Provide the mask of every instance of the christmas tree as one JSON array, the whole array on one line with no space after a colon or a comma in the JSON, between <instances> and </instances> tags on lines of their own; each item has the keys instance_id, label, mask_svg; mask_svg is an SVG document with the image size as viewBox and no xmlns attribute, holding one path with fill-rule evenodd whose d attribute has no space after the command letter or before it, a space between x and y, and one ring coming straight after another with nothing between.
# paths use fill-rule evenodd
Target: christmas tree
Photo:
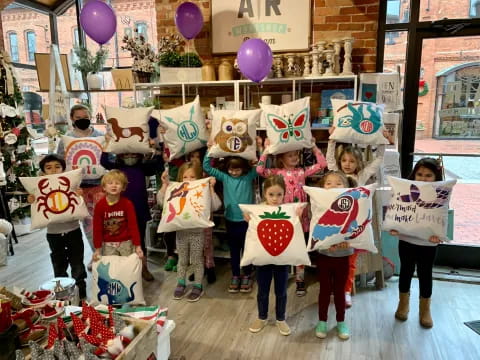
<instances>
[{"instance_id":1,"label":"christmas tree","mask_svg":"<svg viewBox=\"0 0 480 360\"><path fill-rule=\"evenodd\" d=\"M34 161L35 152L30 143L32 136L32 130L26 126L22 108L23 100L21 92L12 67L9 55L5 51L0 51L0 145L1 155L0 160L3 160L3 167L6 177L6 188L7 198L12 217L22 218L28 215L29 207L25 206L26 198L25 190L18 178L36 176L37 170Z\"/></svg>"}]
</instances>

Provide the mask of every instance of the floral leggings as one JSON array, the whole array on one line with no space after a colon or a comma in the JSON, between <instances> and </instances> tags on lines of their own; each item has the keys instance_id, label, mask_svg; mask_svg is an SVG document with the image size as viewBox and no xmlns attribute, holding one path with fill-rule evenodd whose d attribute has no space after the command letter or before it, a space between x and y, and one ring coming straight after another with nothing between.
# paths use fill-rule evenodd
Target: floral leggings
<instances>
[{"instance_id":1,"label":"floral leggings","mask_svg":"<svg viewBox=\"0 0 480 360\"><path fill-rule=\"evenodd\" d=\"M177 275L178 280L185 281L189 263L193 267L195 279L195 283L201 284L204 274L204 244L205 236L204 229L190 229L188 230L181 230L176 232L176 245L178 254Z\"/></svg>"},{"instance_id":2,"label":"floral leggings","mask_svg":"<svg viewBox=\"0 0 480 360\"><path fill-rule=\"evenodd\" d=\"M94 249L93 242L93 215L95 206L99 200L103 198L105 195L101 186L86 187L82 188L83 192L82 196L87 207L89 215L82 220L82 227L84 233L93 252Z\"/></svg>"}]
</instances>

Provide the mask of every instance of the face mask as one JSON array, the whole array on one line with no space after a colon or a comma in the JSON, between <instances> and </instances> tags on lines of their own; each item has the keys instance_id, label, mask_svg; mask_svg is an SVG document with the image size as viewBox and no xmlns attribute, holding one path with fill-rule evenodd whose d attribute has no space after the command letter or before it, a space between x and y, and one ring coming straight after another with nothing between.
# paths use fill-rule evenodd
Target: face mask
<instances>
[{"instance_id":1,"label":"face mask","mask_svg":"<svg viewBox=\"0 0 480 360\"><path fill-rule=\"evenodd\" d=\"M124 158L123 161L125 164L125 165L129 166L133 166L134 165L138 162L138 158L132 157L127 157L129 158Z\"/></svg>"},{"instance_id":2,"label":"face mask","mask_svg":"<svg viewBox=\"0 0 480 360\"><path fill-rule=\"evenodd\" d=\"M81 118L83 119L79 119L74 122L74 126L79 129L81 130L85 130L89 128L90 124L91 124L90 119L86 118Z\"/></svg>"}]
</instances>

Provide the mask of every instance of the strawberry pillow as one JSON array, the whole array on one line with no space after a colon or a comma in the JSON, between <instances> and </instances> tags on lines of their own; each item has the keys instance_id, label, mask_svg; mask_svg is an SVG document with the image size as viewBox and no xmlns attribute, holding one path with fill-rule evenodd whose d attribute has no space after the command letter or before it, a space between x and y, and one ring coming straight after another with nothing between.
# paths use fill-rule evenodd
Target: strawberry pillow
<instances>
[{"instance_id":1,"label":"strawberry pillow","mask_svg":"<svg viewBox=\"0 0 480 360\"><path fill-rule=\"evenodd\" d=\"M98 179L102 177L106 170L100 165L100 160L105 142L105 136L93 137L87 137L77 138L66 136L62 136L62 140L65 146L65 153L66 171L73 170L80 168L83 170L83 179Z\"/></svg>"},{"instance_id":2,"label":"strawberry pillow","mask_svg":"<svg viewBox=\"0 0 480 360\"><path fill-rule=\"evenodd\" d=\"M305 203L290 203L279 206L259 205L250 205L240 204L239 206L243 213L248 215L250 219L246 236L245 247L240 266L245 266L250 264L257 265L266 265L270 264L279 265L310 265L310 260L306 249L303 231L299 216L297 214L297 209L305 207Z\"/></svg>"},{"instance_id":3,"label":"strawberry pillow","mask_svg":"<svg viewBox=\"0 0 480 360\"><path fill-rule=\"evenodd\" d=\"M366 186L348 189L340 188L327 189L303 186L304 190L310 197L312 216L310 226L310 235L307 247L308 251L321 250L326 250L333 245L346 241L352 248L367 250L377 254L377 250L374 244L373 232L371 224L372 218L372 199L376 188L376 184Z\"/></svg>"}]
</instances>

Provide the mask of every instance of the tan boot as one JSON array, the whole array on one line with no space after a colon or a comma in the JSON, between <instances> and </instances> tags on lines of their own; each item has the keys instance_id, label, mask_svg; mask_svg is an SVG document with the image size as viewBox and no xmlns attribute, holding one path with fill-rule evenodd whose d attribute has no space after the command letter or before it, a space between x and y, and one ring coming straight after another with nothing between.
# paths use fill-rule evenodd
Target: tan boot
<instances>
[{"instance_id":1,"label":"tan boot","mask_svg":"<svg viewBox=\"0 0 480 360\"><path fill-rule=\"evenodd\" d=\"M426 298L420 297L419 310L419 317L420 323L423 327L428 328L432 328L433 326L433 321L431 317L430 308L431 299L430 298Z\"/></svg>"},{"instance_id":2,"label":"tan boot","mask_svg":"<svg viewBox=\"0 0 480 360\"><path fill-rule=\"evenodd\" d=\"M395 314L395 318L402 321L406 321L408 319L409 305L409 298L410 294L409 292L405 293L400 292L399 295L399 301L397 310Z\"/></svg>"}]
</instances>

